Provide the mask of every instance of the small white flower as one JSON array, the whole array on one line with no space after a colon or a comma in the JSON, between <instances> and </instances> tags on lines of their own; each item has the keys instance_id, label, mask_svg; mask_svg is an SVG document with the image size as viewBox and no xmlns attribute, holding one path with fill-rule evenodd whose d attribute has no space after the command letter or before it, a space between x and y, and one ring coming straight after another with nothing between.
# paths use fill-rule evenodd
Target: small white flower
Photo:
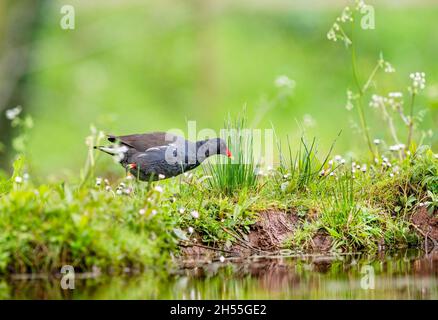
<instances>
[{"instance_id":1,"label":"small white flower","mask_svg":"<svg viewBox=\"0 0 438 320\"><path fill-rule=\"evenodd\" d=\"M411 86L408 87L408 89L411 93L416 94L421 90L423 90L424 89L426 84L425 73L423 72L416 72L410 74L410 79L411 77L412 82Z\"/></svg>"},{"instance_id":2,"label":"small white flower","mask_svg":"<svg viewBox=\"0 0 438 320\"><path fill-rule=\"evenodd\" d=\"M389 150L392 151L399 151L405 149L405 145L403 144L395 144L397 145L393 145L389 147Z\"/></svg>"},{"instance_id":3,"label":"small white flower","mask_svg":"<svg viewBox=\"0 0 438 320\"><path fill-rule=\"evenodd\" d=\"M387 95L391 98L402 98L403 96L402 92L391 92Z\"/></svg>"},{"instance_id":4,"label":"small white flower","mask_svg":"<svg viewBox=\"0 0 438 320\"><path fill-rule=\"evenodd\" d=\"M96 179L96 186L100 186L102 182L102 178L98 177Z\"/></svg>"},{"instance_id":5,"label":"small white flower","mask_svg":"<svg viewBox=\"0 0 438 320\"><path fill-rule=\"evenodd\" d=\"M159 174L158 177L160 180L163 179L165 179L165 175L163 174Z\"/></svg>"},{"instance_id":6,"label":"small white flower","mask_svg":"<svg viewBox=\"0 0 438 320\"><path fill-rule=\"evenodd\" d=\"M221 264L222 263L225 261L225 257L224 256L220 256L219 261L220 259Z\"/></svg>"},{"instance_id":7,"label":"small white flower","mask_svg":"<svg viewBox=\"0 0 438 320\"><path fill-rule=\"evenodd\" d=\"M329 160L328 163L329 166L332 166L333 164L333 160Z\"/></svg>"},{"instance_id":8,"label":"small white flower","mask_svg":"<svg viewBox=\"0 0 438 320\"><path fill-rule=\"evenodd\" d=\"M157 214L157 210L153 209L151 212L151 216L155 216Z\"/></svg>"},{"instance_id":9,"label":"small white flower","mask_svg":"<svg viewBox=\"0 0 438 320\"><path fill-rule=\"evenodd\" d=\"M23 178L19 176L18 176L16 177L15 178L15 182L19 184L23 182Z\"/></svg>"},{"instance_id":10,"label":"small white flower","mask_svg":"<svg viewBox=\"0 0 438 320\"><path fill-rule=\"evenodd\" d=\"M374 139L373 142L375 145L379 145L381 142L381 140L379 139Z\"/></svg>"},{"instance_id":11,"label":"small white flower","mask_svg":"<svg viewBox=\"0 0 438 320\"><path fill-rule=\"evenodd\" d=\"M178 211L181 215L182 214L185 212L185 208L181 207L181 209L180 207Z\"/></svg>"},{"instance_id":12,"label":"small white flower","mask_svg":"<svg viewBox=\"0 0 438 320\"><path fill-rule=\"evenodd\" d=\"M341 159L340 163L342 164L342 165L346 163L346 160L345 159Z\"/></svg>"},{"instance_id":13,"label":"small white flower","mask_svg":"<svg viewBox=\"0 0 438 320\"><path fill-rule=\"evenodd\" d=\"M340 162L342 159L343 158L339 155L335 155L334 159L336 160L334 161Z\"/></svg>"},{"instance_id":14,"label":"small white flower","mask_svg":"<svg viewBox=\"0 0 438 320\"><path fill-rule=\"evenodd\" d=\"M196 219L200 218L199 217L199 212L195 210L191 211L191 216Z\"/></svg>"},{"instance_id":15,"label":"small white flower","mask_svg":"<svg viewBox=\"0 0 438 320\"><path fill-rule=\"evenodd\" d=\"M160 193L163 193L163 188L160 186L155 186L154 190Z\"/></svg>"},{"instance_id":16,"label":"small white flower","mask_svg":"<svg viewBox=\"0 0 438 320\"><path fill-rule=\"evenodd\" d=\"M128 173L126 177L126 180L133 180L134 178L132 174Z\"/></svg>"},{"instance_id":17,"label":"small white flower","mask_svg":"<svg viewBox=\"0 0 438 320\"><path fill-rule=\"evenodd\" d=\"M390 173L390 177L394 177L394 174L392 173Z\"/></svg>"},{"instance_id":18,"label":"small white flower","mask_svg":"<svg viewBox=\"0 0 438 320\"><path fill-rule=\"evenodd\" d=\"M321 170L319 174L320 176L324 176L325 174L325 170Z\"/></svg>"},{"instance_id":19,"label":"small white flower","mask_svg":"<svg viewBox=\"0 0 438 320\"><path fill-rule=\"evenodd\" d=\"M131 194L132 190L132 188L127 188L122 191L127 195Z\"/></svg>"},{"instance_id":20,"label":"small white flower","mask_svg":"<svg viewBox=\"0 0 438 320\"><path fill-rule=\"evenodd\" d=\"M142 209L139 210L139 214L142 215L144 215L146 211L143 207Z\"/></svg>"},{"instance_id":21,"label":"small white flower","mask_svg":"<svg viewBox=\"0 0 438 320\"><path fill-rule=\"evenodd\" d=\"M107 191L111 191L112 190L110 186L106 186L105 189Z\"/></svg>"},{"instance_id":22,"label":"small white flower","mask_svg":"<svg viewBox=\"0 0 438 320\"><path fill-rule=\"evenodd\" d=\"M24 173L23 176L24 181L25 181L29 180L30 176L28 173Z\"/></svg>"},{"instance_id":23,"label":"small white flower","mask_svg":"<svg viewBox=\"0 0 438 320\"><path fill-rule=\"evenodd\" d=\"M284 75L280 75L282 76L278 76L275 81L275 85L280 88L287 88L291 89L295 87L295 81Z\"/></svg>"},{"instance_id":24,"label":"small white flower","mask_svg":"<svg viewBox=\"0 0 438 320\"><path fill-rule=\"evenodd\" d=\"M365 173L367 171L367 167L365 163L361 168L360 170Z\"/></svg>"},{"instance_id":25,"label":"small white flower","mask_svg":"<svg viewBox=\"0 0 438 320\"><path fill-rule=\"evenodd\" d=\"M264 171L262 169L256 168L255 170L255 174L258 176L263 176L264 175Z\"/></svg>"},{"instance_id":26,"label":"small white flower","mask_svg":"<svg viewBox=\"0 0 438 320\"><path fill-rule=\"evenodd\" d=\"M384 72L389 73L394 73L396 70L395 69L389 62L385 62L385 65Z\"/></svg>"},{"instance_id":27,"label":"small white flower","mask_svg":"<svg viewBox=\"0 0 438 320\"><path fill-rule=\"evenodd\" d=\"M191 235L194 231L194 228L193 227L189 227L188 230L188 231Z\"/></svg>"},{"instance_id":28,"label":"small white flower","mask_svg":"<svg viewBox=\"0 0 438 320\"><path fill-rule=\"evenodd\" d=\"M116 192L117 195L122 195L123 193L124 192L120 189L117 189Z\"/></svg>"},{"instance_id":29,"label":"small white flower","mask_svg":"<svg viewBox=\"0 0 438 320\"><path fill-rule=\"evenodd\" d=\"M22 110L21 106L17 106L17 107L10 109L6 110L5 114L7 119L9 120L13 120L20 114Z\"/></svg>"}]
</instances>

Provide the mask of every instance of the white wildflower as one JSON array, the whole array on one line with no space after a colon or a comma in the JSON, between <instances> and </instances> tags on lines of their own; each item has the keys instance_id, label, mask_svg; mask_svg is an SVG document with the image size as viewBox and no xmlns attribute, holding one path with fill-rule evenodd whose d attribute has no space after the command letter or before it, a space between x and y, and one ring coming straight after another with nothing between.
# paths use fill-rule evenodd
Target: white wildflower
<instances>
[{"instance_id":1,"label":"white wildflower","mask_svg":"<svg viewBox=\"0 0 438 320\"><path fill-rule=\"evenodd\" d=\"M155 216L157 214L157 210L153 209L151 212L151 216Z\"/></svg>"},{"instance_id":2,"label":"white wildflower","mask_svg":"<svg viewBox=\"0 0 438 320\"><path fill-rule=\"evenodd\" d=\"M403 96L404 95L400 92L391 92L387 95L391 98L402 98Z\"/></svg>"},{"instance_id":3,"label":"white wildflower","mask_svg":"<svg viewBox=\"0 0 438 320\"><path fill-rule=\"evenodd\" d=\"M24 173L23 176L24 181L28 181L30 177L31 176L27 173Z\"/></svg>"},{"instance_id":4,"label":"white wildflower","mask_svg":"<svg viewBox=\"0 0 438 320\"><path fill-rule=\"evenodd\" d=\"M19 176L16 176L14 180L16 183L21 184L23 182L23 178Z\"/></svg>"},{"instance_id":5,"label":"white wildflower","mask_svg":"<svg viewBox=\"0 0 438 320\"><path fill-rule=\"evenodd\" d=\"M304 116L303 114L303 125L306 127L311 128L309 127L314 127L316 123L315 119L309 114L305 114Z\"/></svg>"},{"instance_id":6,"label":"white wildflower","mask_svg":"<svg viewBox=\"0 0 438 320\"><path fill-rule=\"evenodd\" d=\"M185 208L182 207L178 209L178 211L181 215L182 214L185 212Z\"/></svg>"},{"instance_id":7,"label":"white wildflower","mask_svg":"<svg viewBox=\"0 0 438 320\"><path fill-rule=\"evenodd\" d=\"M290 78L285 75L280 75L282 76L278 76L275 80L275 85L280 88L287 88L291 89L295 87L295 81L290 79Z\"/></svg>"},{"instance_id":8,"label":"white wildflower","mask_svg":"<svg viewBox=\"0 0 438 320\"><path fill-rule=\"evenodd\" d=\"M102 182L102 178L98 177L96 179L96 184L95 182L96 186L100 186Z\"/></svg>"},{"instance_id":9,"label":"white wildflower","mask_svg":"<svg viewBox=\"0 0 438 320\"><path fill-rule=\"evenodd\" d=\"M219 261L220 259L221 264L222 263L225 261L225 257L224 256L220 256Z\"/></svg>"},{"instance_id":10,"label":"white wildflower","mask_svg":"<svg viewBox=\"0 0 438 320\"><path fill-rule=\"evenodd\" d=\"M9 120L13 120L21 113L22 109L21 105L16 107L11 109L6 110L5 114L7 119Z\"/></svg>"},{"instance_id":11,"label":"white wildflower","mask_svg":"<svg viewBox=\"0 0 438 320\"><path fill-rule=\"evenodd\" d=\"M139 210L139 214L142 215L144 215L146 211L143 207L142 209Z\"/></svg>"},{"instance_id":12,"label":"white wildflower","mask_svg":"<svg viewBox=\"0 0 438 320\"><path fill-rule=\"evenodd\" d=\"M199 217L199 212L195 210L191 211L191 216L196 219L200 218Z\"/></svg>"},{"instance_id":13,"label":"white wildflower","mask_svg":"<svg viewBox=\"0 0 438 320\"><path fill-rule=\"evenodd\" d=\"M384 72L389 73L394 73L396 70L395 69L389 62L385 62L385 65Z\"/></svg>"},{"instance_id":14,"label":"white wildflower","mask_svg":"<svg viewBox=\"0 0 438 320\"><path fill-rule=\"evenodd\" d=\"M163 174L159 174L158 177L160 180L163 179L165 179L165 175Z\"/></svg>"},{"instance_id":15,"label":"white wildflower","mask_svg":"<svg viewBox=\"0 0 438 320\"><path fill-rule=\"evenodd\" d=\"M373 142L376 146L377 145L381 144L381 140L379 139L374 139Z\"/></svg>"},{"instance_id":16,"label":"white wildflower","mask_svg":"<svg viewBox=\"0 0 438 320\"><path fill-rule=\"evenodd\" d=\"M193 227L189 227L188 230L188 231L191 235L194 231L194 228Z\"/></svg>"},{"instance_id":17,"label":"white wildflower","mask_svg":"<svg viewBox=\"0 0 438 320\"><path fill-rule=\"evenodd\" d=\"M122 195L123 193L124 192L120 189L117 189L116 192L117 195Z\"/></svg>"},{"instance_id":18,"label":"white wildflower","mask_svg":"<svg viewBox=\"0 0 438 320\"><path fill-rule=\"evenodd\" d=\"M112 190L110 186L106 186L105 189L107 191L111 191Z\"/></svg>"},{"instance_id":19,"label":"white wildflower","mask_svg":"<svg viewBox=\"0 0 438 320\"><path fill-rule=\"evenodd\" d=\"M408 89L411 93L416 94L421 90L423 90L424 89L426 84L425 73L423 72L417 72L409 74L412 81L411 86L408 87Z\"/></svg>"},{"instance_id":20,"label":"white wildflower","mask_svg":"<svg viewBox=\"0 0 438 320\"><path fill-rule=\"evenodd\" d=\"M163 188L162 187L158 185L159 186L155 186L154 190L160 193L163 193Z\"/></svg>"}]
</instances>

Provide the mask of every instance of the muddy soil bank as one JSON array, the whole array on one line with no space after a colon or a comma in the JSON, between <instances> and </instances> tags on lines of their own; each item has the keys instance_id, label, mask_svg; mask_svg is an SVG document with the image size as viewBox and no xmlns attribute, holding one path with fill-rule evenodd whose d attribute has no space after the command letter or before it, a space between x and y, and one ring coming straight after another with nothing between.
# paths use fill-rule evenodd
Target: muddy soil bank
<instances>
[{"instance_id":1,"label":"muddy soil bank","mask_svg":"<svg viewBox=\"0 0 438 320\"><path fill-rule=\"evenodd\" d=\"M198 257L202 256L208 259L212 258L221 252L225 255L240 256L248 256L254 254L273 253L281 249L284 241L291 237L302 222L294 210L286 211L271 209L259 213L259 217L256 223L251 226L249 234L244 237L238 237L232 247L222 251L200 246L191 246L182 248L182 257ZM417 210L411 217L411 221L415 230L424 241L428 248L438 248L438 210L431 216L424 207ZM332 238L323 230L319 230L314 236L307 250L311 252L328 252L332 246Z\"/></svg>"}]
</instances>

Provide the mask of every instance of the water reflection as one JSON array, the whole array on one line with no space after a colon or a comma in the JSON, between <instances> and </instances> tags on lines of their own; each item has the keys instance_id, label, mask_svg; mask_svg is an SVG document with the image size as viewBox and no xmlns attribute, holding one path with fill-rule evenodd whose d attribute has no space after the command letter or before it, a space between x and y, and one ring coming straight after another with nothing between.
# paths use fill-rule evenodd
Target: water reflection
<instances>
[{"instance_id":1,"label":"water reflection","mask_svg":"<svg viewBox=\"0 0 438 320\"><path fill-rule=\"evenodd\" d=\"M204 263L179 269L170 275L150 272L138 276L108 277L101 277L94 279L77 279L75 290L61 290L58 278L50 280L46 278L31 280L3 279L0 283L0 298L25 299L33 298L38 299L438 299L438 252L425 253L417 250L389 253L381 253L377 255L351 254L323 256L319 255L308 255L288 257L255 257L245 260L229 258L223 263L218 262Z\"/></svg>"}]
</instances>

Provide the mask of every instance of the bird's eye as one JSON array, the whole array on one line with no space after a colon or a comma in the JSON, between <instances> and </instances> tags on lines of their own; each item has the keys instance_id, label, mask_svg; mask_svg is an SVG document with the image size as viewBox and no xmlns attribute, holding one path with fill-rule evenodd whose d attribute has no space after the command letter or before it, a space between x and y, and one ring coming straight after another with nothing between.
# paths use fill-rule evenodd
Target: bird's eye
<instances>
[{"instance_id":1,"label":"bird's eye","mask_svg":"<svg viewBox=\"0 0 438 320\"><path fill-rule=\"evenodd\" d=\"M209 155L209 149L207 149L205 153L205 156L208 157L209 157L210 153Z\"/></svg>"}]
</instances>

